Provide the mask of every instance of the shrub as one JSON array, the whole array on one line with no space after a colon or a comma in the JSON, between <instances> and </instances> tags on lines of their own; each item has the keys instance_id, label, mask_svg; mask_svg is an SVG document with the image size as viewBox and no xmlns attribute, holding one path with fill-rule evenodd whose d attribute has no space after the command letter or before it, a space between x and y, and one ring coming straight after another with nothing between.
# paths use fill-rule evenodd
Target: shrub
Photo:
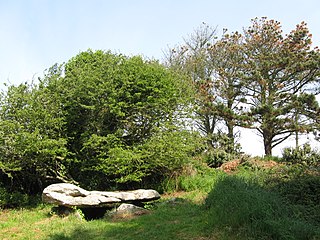
<instances>
[{"instance_id":1,"label":"shrub","mask_svg":"<svg viewBox=\"0 0 320 240\"><path fill-rule=\"evenodd\" d=\"M82 168L83 173L88 174L82 179L86 179L90 173L90 182L85 182L86 188L93 189L101 189L110 188L116 186L119 188L154 187L160 186L163 179L178 176L184 167L189 164L198 147L199 143L198 135L186 131L182 131L174 129L167 129L165 130L160 130L151 137L142 143L132 146L126 146L120 143L113 144L115 139L111 138L96 136L85 145L87 151L91 153L91 156L86 163L86 166ZM109 179L108 183L105 179Z\"/></svg>"},{"instance_id":2,"label":"shrub","mask_svg":"<svg viewBox=\"0 0 320 240\"><path fill-rule=\"evenodd\" d=\"M38 202L39 204L39 197L37 196L30 196L26 194L21 193L16 191L14 192L9 192L6 188L2 187L0 187L0 208L11 208L24 207L36 205Z\"/></svg>"},{"instance_id":3,"label":"shrub","mask_svg":"<svg viewBox=\"0 0 320 240\"><path fill-rule=\"evenodd\" d=\"M316 150L312 149L310 145L309 144L305 144L301 147L295 148L287 148L283 149L282 160L289 163L300 164L308 166L319 166L320 164L320 153Z\"/></svg>"},{"instance_id":4,"label":"shrub","mask_svg":"<svg viewBox=\"0 0 320 240\"><path fill-rule=\"evenodd\" d=\"M209 167L214 168L220 167L223 163L233 160L234 158L240 154L241 148L240 144L236 143L233 142L227 135L227 134L220 132L211 135L211 136L207 137L207 145L208 145L207 149L203 154L204 163L205 161Z\"/></svg>"},{"instance_id":5,"label":"shrub","mask_svg":"<svg viewBox=\"0 0 320 240\"><path fill-rule=\"evenodd\" d=\"M305 205L312 204L318 204L318 200L320 199L320 177L317 175L313 175L313 173L308 173L305 168L302 168L297 165L287 166L277 170L276 172L270 174L265 182L266 186L271 189L278 192L282 195L289 199L292 203Z\"/></svg>"},{"instance_id":6,"label":"shrub","mask_svg":"<svg viewBox=\"0 0 320 240\"><path fill-rule=\"evenodd\" d=\"M219 167L224 163L232 160L233 158L234 160L234 154L228 153L224 150L216 149L211 149L204 153L204 160L207 164L210 167L215 168Z\"/></svg>"}]
</instances>

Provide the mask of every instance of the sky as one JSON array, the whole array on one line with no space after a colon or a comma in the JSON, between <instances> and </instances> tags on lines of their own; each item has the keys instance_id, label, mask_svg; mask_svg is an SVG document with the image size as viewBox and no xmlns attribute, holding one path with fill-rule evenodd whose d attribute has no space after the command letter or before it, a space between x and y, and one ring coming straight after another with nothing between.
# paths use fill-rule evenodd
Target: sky
<instances>
[{"instance_id":1,"label":"sky","mask_svg":"<svg viewBox=\"0 0 320 240\"><path fill-rule=\"evenodd\" d=\"M242 29L250 26L250 19L257 17L265 17L279 21L282 26L284 33L288 33L295 28L296 24L305 21L313 35L313 46L320 46L320 0L268 0L262 1L252 0L123 0L0 0L0 89L4 83L17 84L41 77L45 69L50 68L53 64L66 62L79 53L88 49L97 50L109 50L127 55L142 55L148 58L163 59L165 50L180 43L197 29L203 22L221 31L225 27L230 31L242 31ZM254 155L262 155L263 151L262 139L248 131L243 131L241 141L244 152ZM279 156L282 146L274 151Z\"/></svg>"}]
</instances>

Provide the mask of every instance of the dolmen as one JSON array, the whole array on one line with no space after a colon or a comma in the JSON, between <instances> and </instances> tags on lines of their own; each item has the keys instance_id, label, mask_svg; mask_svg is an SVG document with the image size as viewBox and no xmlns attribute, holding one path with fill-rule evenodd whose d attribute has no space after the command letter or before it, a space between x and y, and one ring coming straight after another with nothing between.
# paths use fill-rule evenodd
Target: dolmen
<instances>
[{"instance_id":1,"label":"dolmen","mask_svg":"<svg viewBox=\"0 0 320 240\"><path fill-rule=\"evenodd\" d=\"M42 194L42 198L44 202L66 207L91 208L104 207L111 206L117 204L126 203L147 202L159 199L160 195L157 191L150 189L141 189L129 191L88 191L75 185L67 183L58 183L50 185L44 189Z\"/></svg>"}]
</instances>

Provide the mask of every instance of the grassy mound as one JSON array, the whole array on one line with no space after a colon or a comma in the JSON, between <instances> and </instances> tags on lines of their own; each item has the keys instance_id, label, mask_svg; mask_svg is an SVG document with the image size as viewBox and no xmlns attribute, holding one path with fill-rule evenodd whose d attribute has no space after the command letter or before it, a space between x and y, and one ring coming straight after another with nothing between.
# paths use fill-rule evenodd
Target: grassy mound
<instances>
[{"instance_id":1,"label":"grassy mound","mask_svg":"<svg viewBox=\"0 0 320 240\"><path fill-rule=\"evenodd\" d=\"M222 178L218 181L213 189L209 194L206 200L205 206L209 212L209 227L213 229L225 229L226 233L233 236L237 235L244 239L316 239L320 237L319 227L308 221L302 218L297 214L297 210L294 205L287 204L281 195L275 192L268 191L252 180L242 177L234 175L229 175Z\"/></svg>"}]
</instances>

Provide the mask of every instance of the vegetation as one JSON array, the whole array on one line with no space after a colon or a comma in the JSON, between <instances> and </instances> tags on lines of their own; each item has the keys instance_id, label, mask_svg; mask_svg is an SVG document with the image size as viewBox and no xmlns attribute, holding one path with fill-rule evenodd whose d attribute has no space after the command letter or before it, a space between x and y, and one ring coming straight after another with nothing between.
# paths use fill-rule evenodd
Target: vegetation
<instances>
[{"instance_id":1,"label":"vegetation","mask_svg":"<svg viewBox=\"0 0 320 240\"><path fill-rule=\"evenodd\" d=\"M317 47L312 48L311 35L305 23L298 24L289 34L283 35L279 22L265 18L252 20L252 25L241 32L230 33L225 29L221 37L217 37L217 31L205 24L185 39L185 43L168 51L166 64L136 56L130 57L108 51L96 51L88 50L77 55L64 64L52 66L38 82L24 83L17 86L9 85L0 95L0 239L9 239L179 239L320 239L320 153L309 144L299 146L299 135L319 132L320 110L317 99L320 70L320 53ZM90 190L113 190L143 188L154 188L164 195L162 199L144 206L152 211L144 216L122 219L103 218L98 220L88 221L71 216L61 218L52 211L51 206L40 203L39 195L47 185L58 182L70 182ZM263 138L266 158L248 156L241 153L241 147L237 142L237 128L254 128ZM272 148L293 136L296 138L296 148L284 148L282 157L272 157Z\"/></svg>"},{"instance_id":2,"label":"vegetation","mask_svg":"<svg viewBox=\"0 0 320 240\"><path fill-rule=\"evenodd\" d=\"M299 172L290 167L279 164L270 169L266 168L257 169L245 167L252 159L248 159L237 167L232 174L227 174L218 169L202 168L185 170L184 175L180 176L177 184L167 184L170 194L163 195L162 199L145 206L152 213L136 217L118 218L105 217L101 219L89 221L82 220L72 215L62 218L50 210L52 206L41 204L34 208L15 210L3 210L0 215L0 238L5 239L98 239L166 239L170 238L187 239L318 239L320 235L320 210L318 202L320 192L309 191L305 194L306 187L319 186L319 179L314 175L308 175L304 181L298 180ZM260 158L260 162L266 161ZM189 175L192 170L193 176ZM290 175L289 181L286 176Z\"/></svg>"},{"instance_id":3,"label":"vegetation","mask_svg":"<svg viewBox=\"0 0 320 240\"><path fill-rule=\"evenodd\" d=\"M287 36L283 37L281 27L279 22L263 18L253 20L253 25L246 30L244 34L244 50L247 54L246 58L247 70L245 73L247 80L250 82L246 88L250 97L251 113L256 124L256 128L263 137L266 155L271 155L273 147L279 144L295 133L309 132L313 128L315 116L319 111L319 107L312 90L312 85L318 80L319 58L319 53L317 49L311 49L311 35L305 23L298 24L294 30L290 32Z\"/></svg>"},{"instance_id":4,"label":"vegetation","mask_svg":"<svg viewBox=\"0 0 320 240\"><path fill-rule=\"evenodd\" d=\"M221 39L217 38L214 30L206 26L198 29L184 44L173 49L167 55L168 65L190 75L196 90L195 114L198 118L199 127L207 137L211 137L218 126L219 121L226 129L231 145L231 153L235 135L234 130L236 126L252 128L257 130L258 134L262 136L266 155L272 155L272 149L295 134L298 143L298 135L302 133L309 133L315 130L319 115L319 107L315 96L318 90L314 87L319 81L319 51L318 47L312 48L311 36L305 22L298 24L294 30L284 36L279 22L265 18L252 20L252 25L243 31L243 34L237 32L229 34L226 29Z\"/></svg>"},{"instance_id":5,"label":"vegetation","mask_svg":"<svg viewBox=\"0 0 320 240\"><path fill-rule=\"evenodd\" d=\"M60 181L76 182L90 189L122 188L121 186L128 188L150 184L179 169L192 153L192 149L198 147L194 140L195 134L182 129L179 123L180 115L177 109L183 110L184 97L178 87L179 79L177 75L166 69L157 62L143 60L140 56L131 58L102 51L93 52L89 50L80 54L62 66L53 66L38 85L28 85L10 86L2 98L1 117L1 171L3 182L13 189L28 193L38 193L49 183Z\"/></svg>"}]
</instances>

